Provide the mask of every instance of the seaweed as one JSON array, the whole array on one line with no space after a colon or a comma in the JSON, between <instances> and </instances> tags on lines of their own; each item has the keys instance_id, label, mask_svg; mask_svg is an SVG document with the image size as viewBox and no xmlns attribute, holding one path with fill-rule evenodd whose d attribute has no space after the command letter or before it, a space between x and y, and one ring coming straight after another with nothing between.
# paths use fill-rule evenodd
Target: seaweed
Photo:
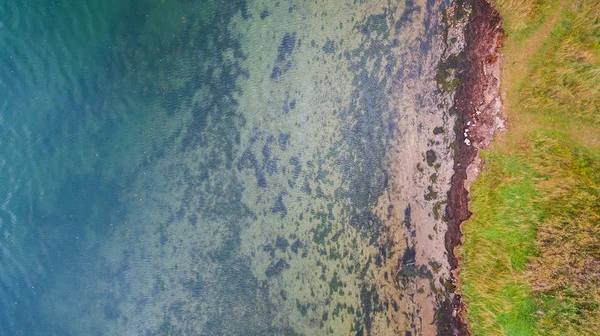
<instances>
[{"instance_id":1,"label":"seaweed","mask_svg":"<svg viewBox=\"0 0 600 336\"><path fill-rule=\"evenodd\" d=\"M278 53L276 58L271 76L271 79L276 79L278 78L291 67L291 63L288 59L292 54L293 51L296 44L296 33L294 32L291 34L286 32L278 48Z\"/></svg>"},{"instance_id":2,"label":"seaweed","mask_svg":"<svg viewBox=\"0 0 600 336\"><path fill-rule=\"evenodd\" d=\"M271 12L268 10L264 10L260 13L260 17L262 21L263 20L271 15Z\"/></svg>"},{"instance_id":3,"label":"seaweed","mask_svg":"<svg viewBox=\"0 0 600 336\"><path fill-rule=\"evenodd\" d=\"M334 54L336 51L335 43L333 40L327 39L326 43L323 45L322 49L324 53L329 54Z\"/></svg>"},{"instance_id":4,"label":"seaweed","mask_svg":"<svg viewBox=\"0 0 600 336\"><path fill-rule=\"evenodd\" d=\"M288 269L290 268L290 264L282 258L281 258L275 263L271 263L265 272L265 275L270 278L271 277L279 275L284 271L282 270Z\"/></svg>"}]
</instances>

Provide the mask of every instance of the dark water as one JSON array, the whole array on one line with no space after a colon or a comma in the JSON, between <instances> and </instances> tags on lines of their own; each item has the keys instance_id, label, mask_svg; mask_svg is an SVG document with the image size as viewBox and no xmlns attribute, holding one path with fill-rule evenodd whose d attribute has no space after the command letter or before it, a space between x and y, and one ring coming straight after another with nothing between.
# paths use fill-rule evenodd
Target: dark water
<instances>
[{"instance_id":1,"label":"dark water","mask_svg":"<svg viewBox=\"0 0 600 336\"><path fill-rule=\"evenodd\" d=\"M259 335L384 334L414 329L414 323L403 320L402 292L385 267L395 268L404 248L393 235L390 220L378 210L378 202L391 182L390 157L399 128L397 110L392 105L395 85L424 72L399 54L428 54L438 4L371 2L297 2L94 0L87 1L7 0L0 7L0 335ZM402 35L417 25L425 34L416 39Z\"/></svg>"}]
</instances>

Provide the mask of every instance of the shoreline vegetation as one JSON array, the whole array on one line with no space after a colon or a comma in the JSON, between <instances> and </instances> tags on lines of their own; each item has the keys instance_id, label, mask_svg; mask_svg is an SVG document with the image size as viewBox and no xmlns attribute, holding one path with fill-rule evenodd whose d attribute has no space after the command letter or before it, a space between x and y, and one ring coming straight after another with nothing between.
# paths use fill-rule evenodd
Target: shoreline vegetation
<instances>
[{"instance_id":1,"label":"shoreline vegetation","mask_svg":"<svg viewBox=\"0 0 600 336\"><path fill-rule=\"evenodd\" d=\"M600 0L565 2L555 0L495 0L493 4L503 20L502 70L500 88L503 100L503 112L508 116L509 130L500 134L489 148L480 150L481 172L470 188L469 209L474 214L462 224L462 244L456 248L459 269L458 291L463 299L462 318L473 335L600 335ZM452 223L451 199L448 211ZM455 246L447 246L451 255ZM460 98L460 85L457 94Z\"/></svg>"}]
</instances>

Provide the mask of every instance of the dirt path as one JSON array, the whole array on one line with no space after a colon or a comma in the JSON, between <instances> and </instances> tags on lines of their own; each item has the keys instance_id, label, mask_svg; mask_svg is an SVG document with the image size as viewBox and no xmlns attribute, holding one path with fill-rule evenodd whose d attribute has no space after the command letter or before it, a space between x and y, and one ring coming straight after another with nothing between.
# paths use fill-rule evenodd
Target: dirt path
<instances>
[{"instance_id":1,"label":"dirt path","mask_svg":"<svg viewBox=\"0 0 600 336\"><path fill-rule=\"evenodd\" d=\"M518 90L529 76L531 70L528 63L536 54L540 52L544 44L550 36L551 30L558 24L561 14L564 9L564 4L561 4L543 24L529 37L519 42L514 41L509 37L503 50L503 65L501 81L501 92L504 102L504 113L511 116L507 119L510 124L512 139L523 139L523 133L531 129L533 125L542 126L548 128L553 128L552 122L547 120L541 120L540 116L534 116L523 111L515 111L522 98L521 94ZM577 123L573 123L570 127L561 129L561 131L569 133L573 137L578 139L587 145L596 148L600 148L600 137L595 130L587 127L583 124ZM503 141L501 139L500 144L502 146Z\"/></svg>"},{"instance_id":2,"label":"dirt path","mask_svg":"<svg viewBox=\"0 0 600 336\"><path fill-rule=\"evenodd\" d=\"M507 52L509 58L505 57L504 66L502 77L502 83L503 90L507 90L520 86L525 78L522 74L527 71L527 64L530 60L532 56L536 54L542 48L543 44L556 24L560 16L562 9L562 4L552 16L543 23L540 28L529 37L518 43L513 42L509 36L507 39L508 45L512 46ZM515 52L515 50L523 51L525 52Z\"/></svg>"},{"instance_id":3,"label":"dirt path","mask_svg":"<svg viewBox=\"0 0 600 336\"><path fill-rule=\"evenodd\" d=\"M505 49L503 51L503 65L501 79L501 90L504 101L504 107L506 111L510 111L511 103L511 99L507 99L507 93L512 92L517 88L521 86L523 82L527 77L525 74L529 72L528 63L531 59L533 55L535 55L539 52L550 33L558 21L563 5L561 4L559 8L553 13L551 17L544 22L532 35L518 43L510 37L507 38ZM519 100L518 93L514 98Z\"/></svg>"}]
</instances>

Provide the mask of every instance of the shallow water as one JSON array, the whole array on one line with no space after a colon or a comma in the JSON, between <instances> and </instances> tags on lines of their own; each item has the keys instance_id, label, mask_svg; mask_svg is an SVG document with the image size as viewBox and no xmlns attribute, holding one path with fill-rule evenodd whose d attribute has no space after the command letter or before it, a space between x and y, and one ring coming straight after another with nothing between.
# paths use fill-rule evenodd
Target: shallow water
<instances>
[{"instance_id":1,"label":"shallow water","mask_svg":"<svg viewBox=\"0 0 600 336\"><path fill-rule=\"evenodd\" d=\"M63 2L7 0L0 7L0 308L0 335L380 335L431 331L438 290L448 275L443 245L443 198L450 182L452 132L433 132L434 128L452 130L453 118L446 113L451 96L436 86L436 70L443 52L441 14L447 3L438 1L173 1L99 0ZM426 244L416 244L420 236L430 236Z\"/></svg>"}]
</instances>

